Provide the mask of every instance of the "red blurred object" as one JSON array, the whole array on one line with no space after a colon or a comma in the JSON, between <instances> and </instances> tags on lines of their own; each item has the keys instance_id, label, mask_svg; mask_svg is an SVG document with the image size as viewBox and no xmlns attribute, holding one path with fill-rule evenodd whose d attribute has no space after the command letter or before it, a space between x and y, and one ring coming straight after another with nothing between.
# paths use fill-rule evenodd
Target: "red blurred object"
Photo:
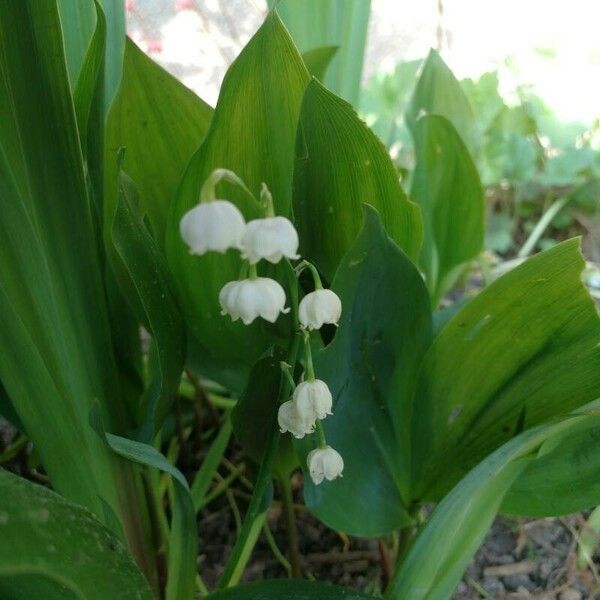
<instances>
[{"instance_id":1,"label":"red blurred object","mask_svg":"<svg viewBox=\"0 0 600 600\"><path fill-rule=\"evenodd\" d=\"M147 52L151 54L156 54L161 53L163 49L162 45L162 41L157 39L146 40Z\"/></svg>"},{"instance_id":2,"label":"red blurred object","mask_svg":"<svg viewBox=\"0 0 600 600\"><path fill-rule=\"evenodd\" d=\"M176 0L175 5L175 9L178 11L190 10L194 10L195 7L194 0Z\"/></svg>"},{"instance_id":3,"label":"red blurred object","mask_svg":"<svg viewBox=\"0 0 600 600\"><path fill-rule=\"evenodd\" d=\"M125 0L125 8L127 12L131 12L133 11L135 7L134 4L134 0Z\"/></svg>"}]
</instances>

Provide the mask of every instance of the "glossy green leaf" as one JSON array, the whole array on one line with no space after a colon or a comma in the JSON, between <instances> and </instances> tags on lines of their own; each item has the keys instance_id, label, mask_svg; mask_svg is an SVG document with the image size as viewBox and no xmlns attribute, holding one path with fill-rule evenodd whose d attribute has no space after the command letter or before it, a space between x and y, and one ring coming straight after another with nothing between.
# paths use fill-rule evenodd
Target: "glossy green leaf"
<instances>
[{"instance_id":1,"label":"glossy green leaf","mask_svg":"<svg viewBox=\"0 0 600 600\"><path fill-rule=\"evenodd\" d=\"M64 40L64 45L69 77L71 87L74 91L81 75L85 77L84 68L85 58L95 30L96 22L96 11L93 0L57 0ZM106 19L106 40L104 66L103 105L103 113L106 114L117 92L121 81L125 43L125 15L124 4L122 0L98 0Z\"/></svg>"},{"instance_id":2,"label":"glossy green leaf","mask_svg":"<svg viewBox=\"0 0 600 600\"><path fill-rule=\"evenodd\" d=\"M313 80L306 90L301 111L297 161L294 180L294 211L301 242L300 253L316 263L327 279L331 280L342 258L353 242L361 227L364 202L378 209L388 234L411 259L417 259L422 240L422 224L419 208L407 199L399 183L398 176L386 150L380 142L358 117L352 107Z\"/></svg>"},{"instance_id":3,"label":"glossy green leaf","mask_svg":"<svg viewBox=\"0 0 600 600\"><path fill-rule=\"evenodd\" d=\"M554 437L543 444L536 459L523 472L514 484L503 502L502 511L514 514L536 517L553 516L572 513L593 507L600 503L600 483L597 478L600 467L600 456L598 450L598 441L600 437L600 418L589 417L560 435Z\"/></svg>"},{"instance_id":4,"label":"glossy green leaf","mask_svg":"<svg viewBox=\"0 0 600 600\"><path fill-rule=\"evenodd\" d=\"M208 596L206 600L277 600L287 598L295 600L374 600L373 597L351 590L328 584L298 580L291 581L287 580L273 580L245 584L226 590L218 591Z\"/></svg>"},{"instance_id":5,"label":"glossy green leaf","mask_svg":"<svg viewBox=\"0 0 600 600\"><path fill-rule=\"evenodd\" d=\"M385 596L387 600L436 600L451 597L465 570L483 539L501 505L502 499L514 482L532 462L541 445L563 432L567 432L590 417L572 417L559 422L534 428L521 434L498 449L469 472L436 507L411 547L400 568L396 571Z\"/></svg>"},{"instance_id":6,"label":"glossy green leaf","mask_svg":"<svg viewBox=\"0 0 600 600\"><path fill-rule=\"evenodd\" d=\"M180 380L185 358L185 333L183 320L174 293L174 285L165 259L155 240L148 231L142 218L136 210L133 183L123 178L120 185L118 203L112 220L111 231L113 244L120 261L113 265L121 283L123 295L129 300L138 319L153 337L153 351L151 355L152 378L141 400L139 420L141 427L141 440L150 441L163 423Z\"/></svg>"},{"instance_id":7,"label":"glossy green leaf","mask_svg":"<svg viewBox=\"0 0 600 600\"><path fill-rule=\"evenodd\" d=\"M325 74L333 58L338 50L338 46L322 46L307 51L302 54L302 57L307 69L311 75L322 81L324 80Z\"/></svg>"},{"instance_id":8,"label":"glossy green leaf","mask_svg":"<svg viewBox=\"0 0 600 600\"><path fill-rule=\"evenodd\" d=\"M30 600L36 598L47 600L69 599L114 598L126 597L132 599L149 600L153 598L147 583L121 541L87 510L66 500L48 489L32 483L0 469L0 597L13 600Z\"/></svg>"},{"instance_id":9,"label":"glossy green leaf","mask_svg":"<svg viewBox=\"0 0 600 600\"><path fill-rule=\"evenodd\" d=\"M471 105L459 82L437 52L432 48L424 64L405 116L407 124L414 138L417 121L423 116L433 114L443 116L451 123L472 153L478 147L478 134Z\"/></svg>"},{"instance_id":10,"label":"glossy green leaf","mask_svg":"<svg viewBox=\"0 0 600 600\"><path fill-rule=\"evenodd\" d=\"M146 55L128 38L125 49L122 86L109 115L106 132L106 148L108 168L116 168L116 156L121 147L125 148L123 168L136 183L140 192L142 208L147 213L155 235L162 248L168 211L185 170L192 156L199 146L209 126L213 111L209 106Z\"/></svg>"},{"instance_id":11,"label":"glossy green leaf","mask_svg":"<svg viewBox=\"0 0 600 600\"><path fill-rule=\"evenodd\" d=\"M323 421L328 443L340 452L345 462L344 477L316 486L305 475L305 500L310 509L330 527L360 536L380 536L412 522L407 510L408 491L410 402L420 362L430 342L432 325L428 294L420 273L387 235L375 210L366 206L362 231L344 259L331 287L341 297L343 310L340 326L332 343L315 358L316 375L328 384L334 397L334 414ZM305 455L315 440L302 444Z\"/></svg>"},{"instance_id":12,"label":"glossy green leaf","mask_svg":"<svg viewBox=\"0 0 600 600\"><path fill-rule=\"evenodd\" d=\"M288 34L275 13L270 13L266 21L232 65L225 78L211 127L202 145L191 161L169 216L166 240L167 255L179 289L189 329L194 337L198 364L202 372L223 383L229 383L229 372L245 379L250 367L275 339L278 329L261 320L247 326L221 315L218 300L219 291L225 283L238 278L241 264L238 252L230 251L225 255L209 253L200 257L191 255L179 235L179 222L184 213L197 203L201 186L216 167L230 169L241 178L252 193L258 196L263 181L267 184L273 196L276 214L290 216L295 139L301 98L308 79L307 71ZM219 195L236 203L247 219L258 217L261 213L258 203L239 187L224 182L218 189ZM260 273L265 268L262 264L258 266Z\"/></svg>"},{"instance_id":13,"label":"glossy green leaf","mask_svg":"<svg viewBox=\"0 0 600 600\"><path fill-rule=\"evenodd\" d=\"M198 535L194 508L189 488L186 480L182 473L174 466L157 450L153 446L106 433L106 440L112 449L121 456L131 461L160 470L170 475L174 484L174 504L172 508L173 512L169 542L168 573L165 595L166 600L188 600L194 596L196 569L196 559L198 547Z\"/></svg>"},{"instance_id":14,"label":"glossy green leaf","mask_svg":"<svg viewBox=\"0 0 600 600\"><path fill-rule=\"evenodd\" d=\"M584 262L574 238L528 260L490 285L453 317L437 336L424 361L415 400L418 406L413 423L413 479L416 499L438 497L458 481L465 472L489 453L520 431L590 402L600 396L600 320L593 302L580 279Z\"/></svg>"},{"instance_id":15,"label":"glossy green leaf","mask_svg":"<svg viewBox=\"0 0 600 600\"><path fill-rule=\"evenodd\" d=\"M370 10L370 0L269 0L270 7L276 5L277 11L290 32L295 43L302 52L307 52L314 48L329 45L337 46L339 49L323 81L327 87L354 105L358 106L366 40Z\"/></svg>"},{"instance_id":16,"label":"glossy green leaf","mask_svg":"<svg viewBox=\"0 0 600 600\"><path fill-rule=\"evenodd\" d=\"M416 166L412 180L411 197L421 206L425 232L420 263L425 273L433 304L437 305L443 294L451 289L464 269L466 263L476 257L483 250L485 205L484 193L477 171L467 149L449 121L442 116L430 115L420 118L414 125L413 135L415 140Z\"/></svg>"},{"instance_id":17,"label":"glossy green leaf","mask_svg":"<svg viewBox=\"0 0 600 600\"><path fill-rule=\"evenodd\" d=\"M26 430L35 445L55 489L104 518L108 508L122 524L127 538L146 574L150 573L145 503L140 480L102 444L87 423L93 403L100 401L104 419L116 431L124 431L132 424L117 378L95 227L85 179L83 163L63 49L62 33L56 6L53 0L24 0L15 4L0 4L0 104L4 117L0 121L0 268L0 377Z\"/></svg>"}]
</instances>

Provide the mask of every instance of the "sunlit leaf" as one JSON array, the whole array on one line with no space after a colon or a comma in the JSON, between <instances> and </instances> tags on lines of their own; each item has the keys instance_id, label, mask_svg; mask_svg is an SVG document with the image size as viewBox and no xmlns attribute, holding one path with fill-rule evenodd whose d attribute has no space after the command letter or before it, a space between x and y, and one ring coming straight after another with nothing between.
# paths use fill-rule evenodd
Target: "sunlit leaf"
<instances>
[{"instance_id":1,"label":"sunlit leaf","mask_svg":"<svg viewBox=\"0 0 600 600\"><path fill-rule=\"evenodd\" d=\"M301 242L300 252L318 265L327 278L331 280L343 256L355 239L362 224L363 202L376 208L390 237L413 259L417 258L422 239L422 224L419 208L407 199L400 185L397 174L387 152L381 143L358 117L351 106L322 87L317 81L313 80L306 90L301 110L297 161L294 182L294 211Z\"/></svg>"}]
</instances>

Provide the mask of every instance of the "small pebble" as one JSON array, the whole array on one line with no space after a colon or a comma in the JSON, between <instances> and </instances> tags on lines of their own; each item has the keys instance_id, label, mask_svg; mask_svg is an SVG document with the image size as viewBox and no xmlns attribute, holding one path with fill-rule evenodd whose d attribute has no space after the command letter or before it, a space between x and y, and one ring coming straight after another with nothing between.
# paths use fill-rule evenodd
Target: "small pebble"
<instances>
[{"instance_id":1,"label":"small pebble","mask_svg":"<svg viewBox=\"0 0 600 600\"><path fill-rule=\"evenodd\" d=\"M580 592L576 589L572 588L567 588L561 592L559 596L559 600L581 600L582 596Z\"/></svg>"}]
</instances>

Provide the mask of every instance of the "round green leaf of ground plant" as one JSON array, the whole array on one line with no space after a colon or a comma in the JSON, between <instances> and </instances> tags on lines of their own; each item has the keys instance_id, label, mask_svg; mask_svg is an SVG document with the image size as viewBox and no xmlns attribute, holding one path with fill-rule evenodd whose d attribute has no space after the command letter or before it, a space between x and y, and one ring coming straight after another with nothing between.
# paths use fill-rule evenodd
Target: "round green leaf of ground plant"
<instances>
[{"instance_id":1,"label":"round green leaf of ground plant","mask_svg":"<svg viewBox=\"0 0 600 600\"><path fill-rule=\"evenodd\" d=\"M164 242L164 234L169 207L174 200L178 185L193 154L200 145L209 126L214 111L191 91L149 58L130 39L126 41L122 84L109 115L106 131L106 160L108 173L116 171L117 153L122 146L126 149L122 168L137 184L143 209L148 215L154 233L161 248Z\"/></svg>"},{"instance_id":2,"label":"round green leaf of ground plant","mask_svg":"<svg viewBox=\"0 0 600 600\"><path fill-rule=\"evenodd\" d=\"M242 262L238 252L231 250L227 254L209 253L202 256L191 256L179 233L179 222L184 213L198 203L201 186L216 167L230 169L238 175L254 195L258 196L264 181L272 193L276 214L290 217L295 138L301 99L308 80L308 73L286 30L275 13L271 12L262 26L230 68L224 80L213 120L204 142L191 161L169 215L166 240L167 256L181 296L187 324L193 336L197 356L195 362L203 373L224 384L227 372L247 373L250 367L277 337L278 328L258 319L250 326L231 322L230 317L221 315L218 300L219 292L225 283L238 278ZM236 203L246 219L262 216L258 203L239 187L224 182L217 190L219 196ZM258 266L260 275L265 273L263 260Z\"/></svg>"},{"instance_id":3,"label":"round green leaf of ground plant","mask_svg":"<svg viewBox=\"0 0 600 600\"><path fill-rule=\"evenodd\" d=\"M373 596L366 595L349 589L322 583L297 580L274 580L257 582L242 585L210 594L206 600L281 600L285 599L302 600L374 600Z\"/></svg>"},{"instance_id":4,"label":"round green leaf of ground plant","mask_svg":"<svg viewBox=\"0 0 600 600\"><path fill-rule=\"evenodd\" d=\"M466 263L477 256L483 248L484 234L484 193L477 170L466 147L450 122L437 114L421 117L414 125L413 135L415 140L416 166L412 180L411 197L421 206L425 231L420 263L425 272L434 305L438 303L443 294L451 289L464 269Z\"/></svg>"},{"instance_id":5,"label":"round green leaf of ground plant","mask_svg":"<svg viewBox=\"0 0 600 600\"><path fill-rule=\"evenodd\" d=\"M416 123L423 115L436 114L444 117L450 121L471 151L475 150L478 144L476 125L472 108L468 99L459 82L438 53L432 48L424 64L405 115L407 125L414 137Z\"/></svg>"},{"instance_id":6,"label":"round green leaf of ground plant","mask_svg":"<svg viewBox=\"0 0 600 600\"><path fill-rule=\"evenodd\" d=\"M518 515L537 517L553 516L572 513L596 506L600 503L600 482L598 476L600 469L600 454L598 450L600 438L600 417L591 416L558 436L554 437L543 444L535 461L529 464L510 489L502 505L502 511Z\"/></svg>"},{"instance_id":7,"label":"round green leaf of ground plant","mask_svg":"<svg viewBox=\"0 0 600 600\"><path fill-rule=\"evenodd\" d=\"M422 223L419 208L407 199L400 185L397 173L384 146L359 118L350 105L313 80L307 88L301 110L294 184L294 210L296 223L300 236L300 253L316 263L330 282L342 258L354 241L362 225L363 202L376 208L389 235L411 259L417 259L422 240Z\"/></svg>"},{"instance_id":8,"label":"round green leaf of ground plant","mask_svg":"<svg viewBox=\"0 0 600 600\"><path fill-rule=\"evenodd\" d=\"M315 357L316 376L328 383L334 398L333 414L323 421L328 444L340 452L345 464L343 477L315 486L305 473L305 500L311 511L330 527L358 536L381 536L412 522L407 509L411 399L419 364L430 342L432 326L429 298L422 277L414 265L387 235L375 209L365 206L363 229L343 260L331 287L342 299L342 318L333 342ZM303 458L316 442L314 434L300 444Z\"/></svg>"},{"instance_id":9,"label":"round green leaf of ground plant","mask_svg":"<svg viewBox=\"0 0 600 600\"><path fill-rule=\"evenodd\" d=\"M502 500L515 481L534 460L541 446L554 438L577 427L590 417L570 416L560 421L537 427L523 433L508 442L487 457L467 474L443 499L433 512L411 546L399 569L395 572L385 596L389 600L434 600L451 598L454 590L484 537L501 505Z\"/></svg>"},{"instance_id":10,"label":"round green leaf of ground plant","mask_svg":"<svg viewBox=\"0 0 600 600\"><path fill-rule=\"evenodd\" d=\"M69 599L122 598L149 600L153 597L146 581L121 541L84 508L68 502L56 493L0 469L0 597L13 600L52 599L65 598Z\"/></svg>"},{"instance_id":11,"label":"round green leaf of ground plant","mask_svg":"<svg viewBox=\"0 0 600 600\"><path fill-rule=\"evenodd\" d=\"M416 393L413 426L413 480L415 499L438 498L458 481L470 468L493 450L519 432L553 417L562 415L600 397L600 320L595 305L581 281L584 260L579 251L579 242L574 238L528 260L490 285L458 312L444 327L429 350L422 367Z\"/></svg>"}]
</instances>

